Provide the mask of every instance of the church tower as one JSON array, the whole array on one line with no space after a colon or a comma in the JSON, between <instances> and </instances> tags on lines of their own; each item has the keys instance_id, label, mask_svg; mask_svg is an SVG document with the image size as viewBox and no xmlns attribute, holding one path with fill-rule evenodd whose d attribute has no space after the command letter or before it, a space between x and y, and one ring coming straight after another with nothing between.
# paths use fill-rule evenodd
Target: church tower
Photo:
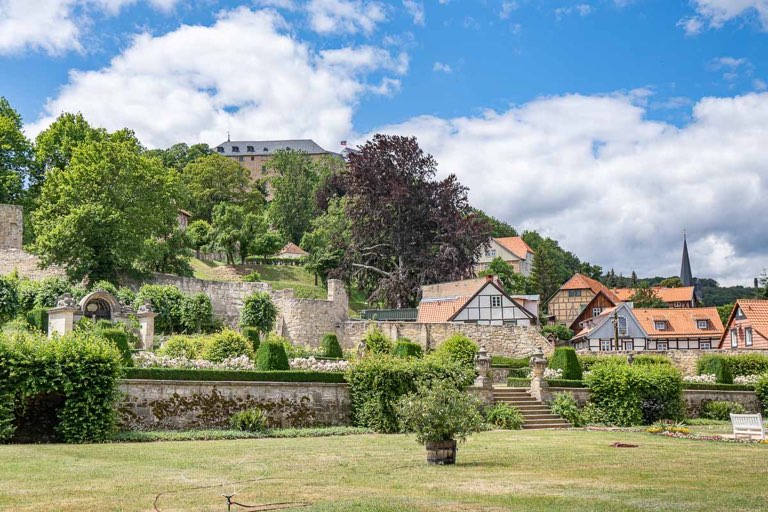
<instances>
[{"instance_id":1,"label":"church tower","mask_svg":"<svg viewBox=\"0 0 768 512\"><path fill-rule=\"evenodd\" d=\"M684 233L684 238L680 278L684 287L694 286L694 283L689 257L687 245L686 236Z\"/></svg>"}]
</instances>

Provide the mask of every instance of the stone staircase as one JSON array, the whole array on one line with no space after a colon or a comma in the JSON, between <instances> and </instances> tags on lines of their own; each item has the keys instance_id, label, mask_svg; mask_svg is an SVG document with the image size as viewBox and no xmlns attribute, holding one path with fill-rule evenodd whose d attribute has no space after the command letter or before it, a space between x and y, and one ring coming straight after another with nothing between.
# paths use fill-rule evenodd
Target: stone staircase
<instances>
[{"instance_id":1,"label":"stone staircase","mask_svg":"<svg viewBox=\"0 0 768 512\"><path fill-rule=\"evenodd\" d=\"M525 388L515 388L494 386L493 393L494 403L502 402L514 406L519 409L524 418L523 429L544 429L567 428L572 426L559 416L552 413L546 405L532 397Z\"/></svg>"}]
</instances>

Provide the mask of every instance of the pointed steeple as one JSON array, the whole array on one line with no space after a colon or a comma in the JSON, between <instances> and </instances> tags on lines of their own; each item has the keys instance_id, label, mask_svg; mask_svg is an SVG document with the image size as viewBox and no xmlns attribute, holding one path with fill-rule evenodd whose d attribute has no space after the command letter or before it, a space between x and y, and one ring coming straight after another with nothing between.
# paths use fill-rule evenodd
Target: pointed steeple
<instances>
[{"instance_id":1,"label":"pointed steeple","mask_svg":"<svg viewBox=\"0 0 768 512\"><path fill-rule=\"evenodd\" d=\"M687 287L690 286L694 286L694 283L689 257L685 232L683 232L684 238L681 269L680 276L683 286Z\"/></svg>"}]
</instances>

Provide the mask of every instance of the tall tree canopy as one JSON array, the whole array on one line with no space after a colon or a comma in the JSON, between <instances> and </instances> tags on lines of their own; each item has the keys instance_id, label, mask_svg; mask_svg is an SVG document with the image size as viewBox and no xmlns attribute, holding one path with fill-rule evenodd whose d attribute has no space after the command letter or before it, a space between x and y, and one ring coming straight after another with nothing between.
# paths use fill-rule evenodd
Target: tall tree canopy
<instances>
[{"instance_id":1,"label":"tall tree canopy","mask_svg":"<svg viewBox=\"0 0 768 512\"><path fill-rule=\"evenodd\" d=\"M249 210L256 210L260 208L263 201L261 193L252 189L248 170L232 159L214 153L200 158L186 165L181 176L181 180L186 198L186 206L196 218L208 221L212 221L214 207L221 203L245 204Z\"/></svg>"},{"instance_id":2,"label":"tall tree canopy","mask_svg":"<svg viewBox=\"0 0 768 512\"><path fill-rule=\"evenodd\" d=\"M78 145L73 151L71 159L65 169L51 168L42 188L38 207L33 216L37 238L34 249L39 254L44 265L57 264L64 265L70 277L77 280L87 277L92 281L115 279L119 272L133 270L136 262L144 249L144 242L151 238L165 238L171 234L177 222L177 197L178 189L175 172L167 170L157 159L142 156L140 143L121 132L114 140L92 141Z\"/></svg>"},{"instance_id":3,"label":"tall tree canopy","mask_svg":"<svg viewBox=\"0 0 768 512\"><path fill-rule=\"evenodd\" d=\"M309 228L311 221L318 213L317 198L317 190L320 179L315 164L305 152L287 149L282 149L275 152L267 165L270 170L269 182L272 190L272 198L269 208L269 217L273 226L284 235L287 240L299 244L304 234Z\"/></svg>"},{"instance_id":4,"label":"tall tree canopy","mask_svg":"<svg viewBox=\"0 0 768 512\"><path fill-rule=\"evenodd\" d=\"M473 211L490 224L492 229L491 236L495 238L512 237L518 236L518 233L513 226L505 222L487 214L479 209L473 208Z\"/></svg>"},{"instance_id":5,"label":"tall tree canopy","mask_svg":"<svg viewBox=\"0 0 768 512\"><path fill-rule=\"evenodd\" d=\"M37 184L41 184L47 172L53 169L65 169L69 164L75 149L83 143L105 140L108 135L105 129L92 127L81 114L62 113L57 119L37 136L35 142L35 157L37 165L36 174L33 181Z\"/></svg>"},{"instance_id":6,"label":"tall tree canopy","mask_svg":"<svg viewBox=\"0 0 768 512\"><path fill-rule=\"evenodd\" d=\"M301 247L309 253L305 267L315 275L315 283L320 277L325 283L331 271L340 268L350 238L349 225L345 210L346 198L333 198L329 201L326 212L312 220L310 229L302 238Z\"/></svg>"},{"instance_id":7,"label":"tall tree canopy","mask_svg":"<svg viewBox=\"0 0 768 512\"><path fill-rule=\"evenodd\" d=\"M414 137L376 135L356 152L350 154L347 178L347 216L350 222L350 241L343 266L348 277L354 277L370 294L370 300L392 307L407 307L416 305L420 291L420 285L469 277L473 274L473 263L490 235L490 225L471 212L467 199L467 191L452 174L443 180L435 180L436 160L422 151Z\"/></svg>"},{"instance_id":8,"label":"tall tree canopy","mask_svg":"<svg viewBox=\"0 0 768 512\"><path fill-rule=\"evenodd\" d=\"M21 203L23 189L25 180L30 174L33 162L31 144L22 131L23 126L21 116L15 111L4 97L0 97L0 203Z\"/></svg>"},{"instance_id":9,"label":"tall tree canopy","mask_svg":"<svg viewBox=\"0 0 768 512\"><path fill-rule=\"evenodd\" d=\"M195 144L190 146L182 142L174 145L166 149L154 149L146 152L148 156L155 156L159 158L165 166L176 170L181 173L187 165L201 157L209 155L213 152L207 144Z\"/></svg>"}]
</instances>

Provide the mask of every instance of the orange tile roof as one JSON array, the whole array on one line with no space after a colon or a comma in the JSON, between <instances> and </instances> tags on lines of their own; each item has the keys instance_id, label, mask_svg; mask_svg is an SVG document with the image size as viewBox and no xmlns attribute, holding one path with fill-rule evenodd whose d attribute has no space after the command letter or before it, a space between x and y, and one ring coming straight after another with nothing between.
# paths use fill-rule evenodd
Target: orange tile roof
<instances>
[{"instance_id":1,"label":"orange tile roof","mask_svg":"<svg viewBox=\"0 0 768 512\"><path fill-rule=\"evenodd\" d=\"M679 337L721 337L724 331L722 322L716 308L634 308L632 311L640 324L649 336L666 338ZM655 322L664 320L667 324L667 329L661 330L656 329ZM708 329L698 329L697 320L708 320Z\"/></svg>"},{"instance_id":2,"label":"orange tile roof","mask_svg":"<svg viewBox=\"0 0 768 512\"><path fill-rule=\"evenodd\" d=\"M750 322L753 329L759 333L763 337L768 338L768 300L754 299L738 299L729 319L728 322L730 324L735 314L736 307L740 307L742 312Z\"/></svg>"},{"instance_id":3,"label":"orange tile roof","mask_svg":"<svg viewBox=\"0 0 768 512\"><path fill-rule=\"evenodd\" d=\"M305 251L295 244L290 242L280 250L279 254L293 254L308 255L309 253Z\"/></svg>"},{"instance_id":4,"label":"orange tile roof","mask_svg":"<svg viewBox=\"0 0 768 512\"><path fill-rule=\"evenodd\" d=\"M527 258L527 253L529 252L533 254L536 252L520 237L504 237L500 238L494 238L495 241L511 252L519 258L523 260Z\"/></svg>"},{"instance_id":5,"label":"orange tile roof","mask_svg":"<svg viewBox=\"0 0 768 512\"><path fill-rule=\"evenodd\" d=\"M608 299L615 303L622 302L622 300L612 291L606 286L594 279L580 273L576 273L564 284L560 288L560 290L585 289L589 289L596 294L601 291L603 292Z\"/></svg>"},{"instance_id":6,"label":"orange tile roof","mask_svg":"<svg viewBox=\"0 0 768 512\"><path fill-rule=\"evenodd\" d=\"M438 283L430 285L424 285L421 287L422 299L453 298L459 296L471 296L483 285L488 281L485 276L480 278L468 279L449 282Z\"/></svg>"},{"instance_id":7,"label":"orange tile roof","mask_svg":"<svg viewBox=\"0 0 768 512\"><path fill-rule=\"evenodd\" d=\"M419 305L418 309L417 322L426 323L438 323L447 322L469 299L471 295L452 298L429 300L422 300Z\"/></svg>"},{"instance_id":8,"label":"orange tile roof","mask_svg":"<svg viewBox=\"0 0 768 512\"><path fill-rule=\"evenodd\" d=\"M694 298L694 287L683 287L671 288L655 286L652 288L660 299L666 303L683 302L691 302ZM629 301L636 290L632 288L616 288L611 291L622 301Z\"/></svg>"}]
</instances>

